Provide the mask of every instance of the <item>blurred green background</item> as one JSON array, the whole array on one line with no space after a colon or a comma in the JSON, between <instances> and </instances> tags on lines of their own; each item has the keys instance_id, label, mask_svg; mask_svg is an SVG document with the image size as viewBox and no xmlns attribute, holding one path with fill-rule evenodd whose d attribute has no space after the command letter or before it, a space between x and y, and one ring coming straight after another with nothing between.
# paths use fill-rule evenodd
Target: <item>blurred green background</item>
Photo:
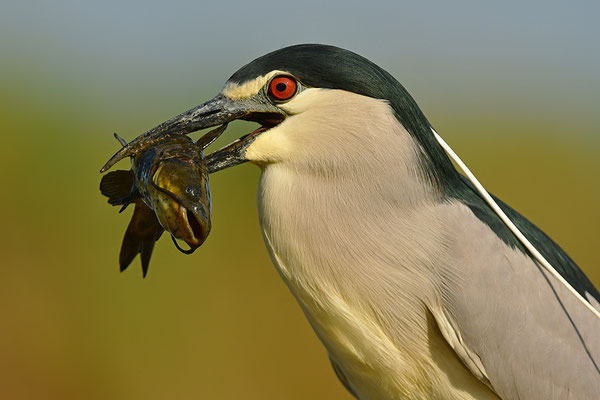
<instances>
[{"instance_id":1,"label":"blurred green background","mask_svg":"<svg viewBox=\"0 0 600 400\"><path fill-rule=\"evenodd\" d=\"M126 1L83 2L5 1L0 8L0 107L2 150L0 161L2 228L0 235L0 398L7 399L200 399L349 399L330 367L327 355L269 261L258 227L256 205L258 169L248 164L212 175L213 231L205 245L191 256L181 255L167 238L157 244L146 280L142 279L138 260L123 274L118 273L117 255L131 209L120 216L98 192L100 166L119 148L111 133L116 131L128 140L164 120L212 97L234 70L261 54L283 46L303 42L329 43L356 51L387 69L409 89L440 134L455 148L488 189L525 214L563 246L596 284L600 285L598 182L600 67L598 2L443 2L304 2L289 6L267 1L229 3ZM248 131L249 124L235 123L217 147Z\"/></svg>"}]
</instances>

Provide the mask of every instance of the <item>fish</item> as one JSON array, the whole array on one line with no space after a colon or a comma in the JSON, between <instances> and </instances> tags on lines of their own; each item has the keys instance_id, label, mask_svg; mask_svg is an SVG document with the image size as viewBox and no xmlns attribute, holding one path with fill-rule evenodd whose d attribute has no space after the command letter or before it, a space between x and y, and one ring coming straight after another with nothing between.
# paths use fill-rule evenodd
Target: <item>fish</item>
<instances>
[{"instance_id":1,"label":"fish","mask_svg":"<svg viewBox=\"0 0 600 400\"><path fill-rule=\"evenodd\" d=\"M131 156L131 169L112 171L103 176L100 183L100 192L108 198L108 203L114 206L121 206L120 213L131 204L135 204L133 214L124 236L119 255L119 268L123 272L140 253L143 278L147 275L150 260L155 243L159 240L165 230L170 234L176 247L185 254L191 254L206 241L211 229L212 206L208 170L204 160L203 150L215 140L225 129L226 124L201 137L197 142L186 135L174 135L165 137L136 149ZM115 137L123 147L129 146L127 142L115 133ZM181 240L189 246L188 250L183 249L176 240Z\"/></svg>"}]
</instances>

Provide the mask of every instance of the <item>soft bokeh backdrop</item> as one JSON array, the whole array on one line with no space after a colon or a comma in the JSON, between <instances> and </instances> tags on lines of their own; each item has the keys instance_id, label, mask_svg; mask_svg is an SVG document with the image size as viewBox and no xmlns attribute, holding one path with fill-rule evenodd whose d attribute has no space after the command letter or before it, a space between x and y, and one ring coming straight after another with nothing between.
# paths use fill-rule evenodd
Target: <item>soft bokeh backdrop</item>
<instances>
[{"instance_id":1,"label":"soft bokeh backdrop","mask_svg":"<svg viewBox=\"0 0 600 400\"><path fill-rule=\"evenodd\" d=\"M2 154L0 161L2 228L0 236L0 397L6 399L283 399L349 399L330 368L327 356L268 259L260 234L255 203L258 169L248 164L212 176L214 227L208 242L191 257L178 253L167 238L158 242L147 279L142 279L138 260L122 275L117 270L117 253L131 210L120 216L98 193L99 168L118 147L111 134L116 131L129 140L156 124L213 96L236 68L270 50L305 41L335 44L363 54L391 72L410 90L441 135L449 141L487 187L545 229L600 285L600 255L598 251L600 151L599 133L600 67L598 2L515 1L391 2L305 1L294 5L258 0L238 3L189 1L7 1L0 8L0 109ZM237 122L218 146L248 130L250 125Z\"/></svg>"}]
</instances>

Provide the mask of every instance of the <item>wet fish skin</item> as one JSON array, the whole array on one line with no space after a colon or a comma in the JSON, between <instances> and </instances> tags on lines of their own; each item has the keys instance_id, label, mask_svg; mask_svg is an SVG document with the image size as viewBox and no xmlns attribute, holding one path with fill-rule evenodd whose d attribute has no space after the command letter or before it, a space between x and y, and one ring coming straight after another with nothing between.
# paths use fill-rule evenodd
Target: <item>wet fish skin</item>
<instances>
[{"instance_id":1,"label":"wet fish skin","mask_svg":"<svg viewBox=\"0 0 600 400\"><path fill-rule=\"evenodd\" d=\"M166 137L154 143L151 147L142 150L131 157L132 166L131 170L117 170L104 175L101 181L100 189L103 195L107 196L109 204L122 206L121 211L131 203L135 204L134 212L124 237L119 258L120 267L122 271L128 267L137 254L141 255L143 275L146 275L154 244L166 229L175 238L185 241L190 248L186 253L192 252L200 246L207 238L211 228L211 202L208 172L202 151L206 146L206 140L195 142L186 135Z\"/></svg>"}]
</instances>

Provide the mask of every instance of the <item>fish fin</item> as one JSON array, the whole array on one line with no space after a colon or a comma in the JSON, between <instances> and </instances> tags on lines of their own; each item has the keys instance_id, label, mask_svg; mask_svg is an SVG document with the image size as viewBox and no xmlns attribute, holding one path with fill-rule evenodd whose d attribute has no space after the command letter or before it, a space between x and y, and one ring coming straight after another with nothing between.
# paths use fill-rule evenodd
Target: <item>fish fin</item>
<instances>
[{"instance_id":1,"label":"fish fin","mask_svg":"<svg viewBox=\"0 0 600 400\"><path fill-rule=\"evenodd\" d=\"M100 185L100 190L102 194L108 198L108 202L112 205L116 205L127 204L131 202L137 193L135 189L135 176L132 170L119 170L110 172L102 177Z\"/></svg>"},{"instance_id":2,"label":"fish fin","mask_svg":"<svg viewBox=\"0 0 600 400\"><path fill-rule=\"evenodd\" d=\"M126 147L128 143L126 140L121 137L115 132L113 134L115 138L123 147Z\"/></svg>"},{"instance_id":3,"label":"fish fin","mask_svg":"<svg viewBox=\"0 0 600 400\"><path fill-rule=\"evenodd\" d=\"M155 242L153 241L146 241L142 243L140 255L142 267L142 273L144 279L146 277L152 252L154 247Z\"/></svg>"},{"instance_id":4,"label":"fish fin","mask_svg":"<svg viewBox=\"0 0 600 400\"><path fill-rule=\"evenodd\" d=\"M159 229L156 230L154 240L149 240L142 243L141 254L141 258L143 278L145 278L147 274L148 269L151 255L154 247L155 242L159 239L163 232L163 228L159 225Z\"/></svg>"},{"instance_id":5,"label":"fish fin","mask_svg":"<svg viewBox=\"0 0 600 400\"><path fill-rule=\"evenodd\" d=\"M164 230L160 224L154 212L149 207L145 205L141 199L136 199L134 213L126 231L122 244L119 259L120 270L123 271L128 267L138 253L141 254L143 275L146 275L154 244L160 237Z\"/></svg>"},{"instance_id":6,"label":"fish fin","mask_svg":"<svg viewBox=\"0 0 600 400\"><path fill-rule=\"evenodd\" d=\"M227 124L223 124L217 128L208 132L201 137L196 142L197 146L199 146L200 150L204 150L207 147L219 137L225 130L227 126Z\"/></svg>"}]
</instances>

